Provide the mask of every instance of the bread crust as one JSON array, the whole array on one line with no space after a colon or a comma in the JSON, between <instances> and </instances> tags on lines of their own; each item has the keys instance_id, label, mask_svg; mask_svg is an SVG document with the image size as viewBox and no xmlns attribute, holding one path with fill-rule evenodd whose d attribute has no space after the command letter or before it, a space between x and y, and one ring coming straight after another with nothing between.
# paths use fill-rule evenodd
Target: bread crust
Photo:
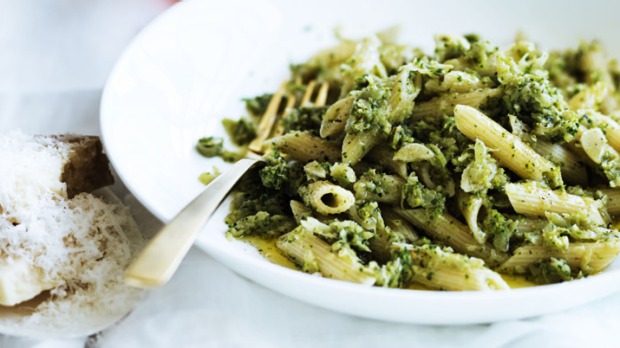
<instances>
[{"instance_id":1,"label":"bread crust","mask_svg":"<svg viewBox=\"0 0 620 348\"><path fill-rule=\"evenodd\" d=\"M61 178L62 182L66 183L68 197L71 198L80 193L85 192L91 192L100 188L113 184L114 180L110 169L108 157L103 153L103 147L99 137L95 136L73 135L60 135L53 138L70 145L70 152L68 160L65 164Z\"/></svg>"}]
</instances>

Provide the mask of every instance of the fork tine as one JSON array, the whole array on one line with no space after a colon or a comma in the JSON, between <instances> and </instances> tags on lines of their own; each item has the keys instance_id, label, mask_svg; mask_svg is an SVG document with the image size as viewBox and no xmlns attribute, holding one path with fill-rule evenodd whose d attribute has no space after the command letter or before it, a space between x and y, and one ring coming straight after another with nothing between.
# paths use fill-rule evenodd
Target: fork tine
<instances>
[{"instance_id":1,"label":"fork tine","mask_svg":"<svg viewBox=\"0 0 620 348\"><path fill-rule=\"evenodd\" d=\"M285 81L272 97L257 129L257 137L249 144L249 150L255 153L263 153L264 147L264 142L271 136L278 136L283 134L284 130L281 125L274 126L277 120L286 117L291 110L295 107L297 99L294 95L287 95L287 101L281 116L279 118L277 113L285 93L288 82ZM306 89L299 105L299 107L311 105L320 107L325 105L329 88L329 84L326 82L321 83L315 99L314 103L310 102L317 83L314 79L307 84Z\"/></svg>"},{"instance_id":2,"label":"fork tine","mask_svg":"<svg viewBox=\"0 0 620 348\"><path fill-rule=\"evenodd\" d=\"M288 82L284 82L272 97L265 112L262 117L257 130L257 137L250 143L249 148L252 151L258 153L262 152L264 142L270 134L276 119L278 110Z\"/></svg>"},{"instance_id":3,"label":"fork tine","mask_svg":"<svg viewBox=\"0 0 620 348\"><path fill-rule=\"evenodd\" d=\"M323 82L321 85L314 104L316 106L324 106L326 102L329 86L328 82Z\"/></svg>"},{"instance_id":4,"label":"fork tine","mask_svg":"<svg viewBox=\"0 0 620 348\"><path fill-rule=\"evenodd\" d=\"M295 106L296 99L295 95L289 95L291 96L287 96L288 100L280 120L285 118ZM279 136L283 134L284 132L284 128L281 123L282 122L278 122L278 124L276 128L272 133L272 137Z\"/></svg>"},{"instance_id":5,"label":"fork tine","mask_svg":"<svg viewBox=\"0 0 620 348\"><path fill-rule=\"evenodd\" d=\"M310 100L311 97L313 93L316 82L317 81L313 80L308 83L308 84L305 92L300 103L300 107L306 106Z\"/></svg>"},{"instance_id":6,"label":"fork tine","mask_svg":"<svg viewBox=\"0 0 620 348\"><path fill-rule=\"evenodd\" d=\"M294 95L289 95L288 98L287 103L285 107L285 112L283 113L286 113L295 106L296 98Z\"/></svg>"}]
</instances>

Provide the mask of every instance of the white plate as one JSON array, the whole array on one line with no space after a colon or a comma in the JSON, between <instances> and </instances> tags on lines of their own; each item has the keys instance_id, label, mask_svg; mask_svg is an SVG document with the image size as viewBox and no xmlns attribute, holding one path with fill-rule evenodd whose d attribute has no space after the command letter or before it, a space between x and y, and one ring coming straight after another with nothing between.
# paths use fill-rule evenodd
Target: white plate
<instances>
[{"instance_id":1,"label":"white plate","mask_svg":"<svg viewBox=\"0 0 620 348\"><path fill-rule=\"evenodd\" d=\"M509 43L519 29L547 48L576 47L580 38L603 40L612 55L620 57L620 45L614 36L620 28L615 18L619 6L611 2L600 4L609 7L582 6L576 1L562 2L526 1L498 2L489 0L469 2L447 1L409 1L368 3L315 1L304 6L297 2L235 1L224 2L188 1L177 4L147 27L130 45L116 65L109 79L102 99L101 126L106 150L123 181L138 199L160 219L167 221L203 189L196 177L214 164L224 171L227 165L218 160L207 160L196 154L192 146L203 135L224 135L220 122L222 117L237 117L244 113L241 98L275 90L287 73L288 63L302 61L318 49L336 42L331 30L341 23L345 33L353 33L357 37L396 24L404 26L401 41L429 49L434 33L478 33L500 44ZM577 306L620 290L620 263L616 262L602 274L569 283L498 292L442 292L371 288L312 276L273 265L264 259L249 245L224 239L226 207L225 203L196 242L198 246L240 274L284 294L325 308L370 318L413 323L446 324L491 322L539 315Z\"/></svg>"}]
</instances>

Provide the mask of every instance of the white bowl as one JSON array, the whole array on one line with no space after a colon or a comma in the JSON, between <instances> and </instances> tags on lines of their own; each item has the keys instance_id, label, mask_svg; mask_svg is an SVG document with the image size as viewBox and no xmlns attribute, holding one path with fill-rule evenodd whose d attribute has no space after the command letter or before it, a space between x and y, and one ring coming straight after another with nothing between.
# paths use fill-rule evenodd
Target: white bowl
<instances>
[{"instance_id":1,"label":"white bowl","mask_svg":"<svg viewBox=\"0 0 620 348\"><path fill-rule=\"evenodd\" d=\"M195 140L206 135L225 135L219 121L224 117L237 118L245 112L240 98L275 90L287 75L289 63L302 61L315 51L336 42L332 29L341 24L345 34L357 37L397 24L402 26L401 41L429 50L435 33L477 33L501 45L510 43L520 29L545 49L576 47L581 39L601 39L612 55L620 56L620 45L614 37L620 26L615 17L620 7L617 3L609 2L586 6L576 1L522 1L504 2L479 0L467 2L452 1L338 2L319 1L301 3L297 2L240 1L218 2L187 1L175 5L141 32L118 61L105 88L101 110L101 127L106 150L119 175L130 190L149 210L164 221L168 221L205 187L196 178L214 165L224 172L227 165L217 159L207 160L194 151ZM589 302L620 289L620 264L616 262L602 274L567 283L497 292L448 292L371 288L313 276L274 265L260 256L252 246L224 238L226 206L225 202L199 237L197 245L238 273L283 294L326 308L365 317L402 322L437 324L475 323L514 319L554 312Z\"/></svg>"}]
</instances>

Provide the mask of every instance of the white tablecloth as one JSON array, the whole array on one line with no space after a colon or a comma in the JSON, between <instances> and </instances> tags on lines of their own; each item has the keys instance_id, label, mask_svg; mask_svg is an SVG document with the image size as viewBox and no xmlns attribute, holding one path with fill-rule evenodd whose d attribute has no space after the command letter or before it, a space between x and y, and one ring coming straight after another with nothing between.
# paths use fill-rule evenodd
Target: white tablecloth
<instances>
[{"instance_id":1,"label":"white tablecloth","mask_svg":"<svg viewBox=\"0 0 620 348\"><path fill-rule=\"evenodd\" d=\"M0 336L0 347L82 347L86 346L123 347L374 347L380 346L485 347L547 347L620 346L620 294L569 311L533 319L485 325L447 327L395 324L355 318L321 309L295 301L241 278L195 248L190 253L171 282L164 288L152 291L147 297L126 319L95 337L65 340L39 341L23 338ZM29 133L52 133L69 132L99 134L98 111L101 92L107 76L115 60L134 35L153 17L172 3L164 0L0 0L0 129L20 128ZM147 233L156 230L158 223L129 195L128 202L136 210ZM115 188L119 195L128 194L119 183Z\"/></svg>"}]
</instances>

